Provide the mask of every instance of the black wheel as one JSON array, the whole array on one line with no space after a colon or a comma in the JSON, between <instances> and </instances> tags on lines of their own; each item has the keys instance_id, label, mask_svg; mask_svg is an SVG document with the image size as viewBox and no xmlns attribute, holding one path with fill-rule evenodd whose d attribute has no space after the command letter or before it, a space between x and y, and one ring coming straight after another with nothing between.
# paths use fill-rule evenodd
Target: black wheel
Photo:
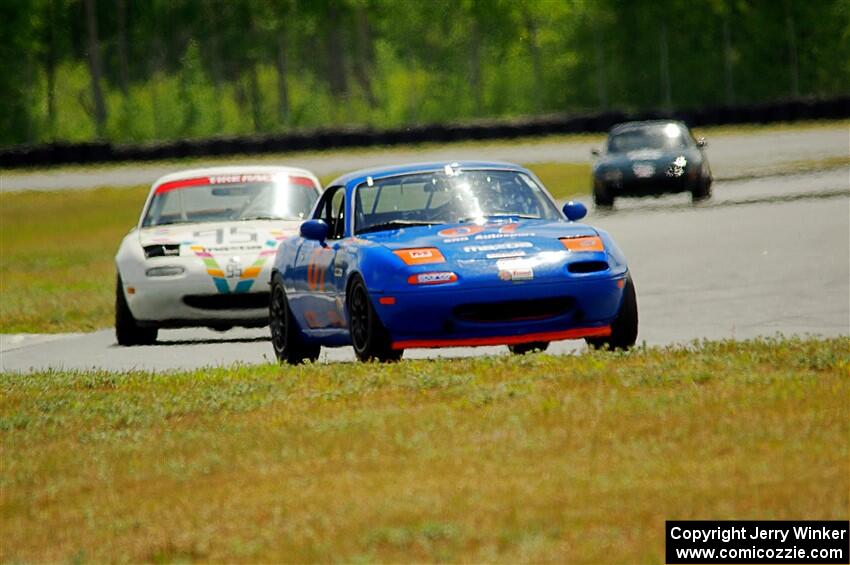
<instances>
[{"instance_id":1,"label":"black wheel","mask_svg":"<svg viewBox=\"0 0 850 565\"><path fill-rule=\"evenodd\" d=\"M271 287L270 310L270 318L269 322L271 334L271 339L276 357L280 363L299 364L306 360L317 361L321 349L319 345L305 343L300 331L289 307L281 276L276 273L273 278Z\"/></svg>"},{"instance_id":2,"label":"black wheel","mask_svg":"<svg viewBox=\"0 0 850 565\"><path fill-rule=\"evenodd\" d=\"M147 345L155 343L158 333L158 329L154 328L140 327L129 309L124 292L123 283L119 274L116 279L115 324L115 334L118 344L124 346Z\"/></svg>"},{"instance_id":3,"label":"black wheel","mask_svg":"<svg viewBox=\"0 0 850 565\"><path fill-rule=\"evenodd\" d=\"M710 198L712 194L711 189L712 179L703 177L698 180L696 184L692 189L692 201L697 202L706 200Z\"/></svg>"},{"instance_id":4,"label":"black wheel","mask_svg":"<svg viewBox=\"0 0 850 565\"><path fill-rule=\"evenodd\" d=\"M628 276L625 283L623 301L617 316L611 326L612 332L610 336L599 338L586 338L587 344L596 349L604 348L611 351L618 349L628 350L635 345L638 332L638 313L635 289L630 276Z\"/></svg>"},{"instance_id":5,"label":"black wheel","mask_svg":"<svg viewBox=\"0 0 850 565\"><path fill-rule=\"evenodd\" d=\"M518 355L523 355L532 352L543 352L548 348L549 342L542 341L544 342L532 342L513 345L509 345L508 347L511 353Z\"/></svg>"},{"instance_id":6,"label":"black wheel","mask_svg":"<svg viewBox=\"0 0 850 565\"><path fill-rule=\"evenodd\" d=\"M402 356L403 350L392 350L390 337L377 315L368 294L365 284L361 278L357 278L352 284L349 290L347 303L348 307L349 329L356 356L362 361L376 360L381 362L398 361Z\"/></svg>"},{"instance_id":7,"label":"black wheel","mask_svg":"<svg viewBox=\"0 0 850 565\"><path fill-rule=\"evenodd\" d=\"M594 184L593 193L593 197L595 206L605 208L609 208L613 207L614 201L614 197L608 188L604 184L600 184Z\"/></svg>"}]
</instances>

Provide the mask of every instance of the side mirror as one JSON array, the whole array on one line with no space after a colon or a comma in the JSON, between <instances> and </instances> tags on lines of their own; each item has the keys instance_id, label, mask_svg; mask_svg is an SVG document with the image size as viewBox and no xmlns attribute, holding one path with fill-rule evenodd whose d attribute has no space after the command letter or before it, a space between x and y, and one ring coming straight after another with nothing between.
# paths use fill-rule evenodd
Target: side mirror
<instances>
[{"instance_id":1,"label":"side mirror","mask_svg":"<svg viewBox=\"0 0 850 565\"><path fill-rule=\"evenodd\" d=\"M327 223L323 220L311 219L302 223L300 227L300 235L306 239L322 242L327 238L329 227Z\"/></svg>"},{"instance_id":2,"label":"side mirror","mask_svg":"<svg viewBox=\"0 0 850 565\"><path fill-rule=\"evenodd\" d=\"M707 142L704 137L699 137L696 142L698 147L705 147L707 146Z\"/></svg>"},{"instance_id":3,"label":"side mirror","mask_svg":"<svg viewBox=\"0 0 850 565\"><path fill-rule=\"evenodd\" d=\"M587 213L587 208L581 202L569 201L563 206L563 212L569 221L576 221L585 217Z\"/></svg>"},{"instance_id":4,"label":"side mirror","mask_svg":"<svg viewBox=\"0 0 850 565\"><path fill-rule=\"evenodd\" d=\"M600 150L597 148L592 148L591 151L591 155L595 156L599 156L600 154Z\"/></svg>"}]
</instances>

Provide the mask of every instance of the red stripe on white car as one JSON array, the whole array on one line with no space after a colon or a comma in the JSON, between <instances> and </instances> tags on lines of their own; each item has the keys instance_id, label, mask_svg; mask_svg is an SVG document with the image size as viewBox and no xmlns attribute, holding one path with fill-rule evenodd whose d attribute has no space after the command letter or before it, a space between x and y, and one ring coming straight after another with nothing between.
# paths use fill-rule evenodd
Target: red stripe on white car
<instances>
[{"instance_id":1,"label":"red stripe on white car","mask_svg":"<svg viewBox=\"0 0 850 565\"><path fill-rule=\"evenodd\" d=\"M268 182L272 180L272 176L264 174L246 174L242 175L223 175L212 177L202 177L178 180L164 183L158 186L155 193L158 194L177 189L193 187L199 186L233 184L260 182ZM312 188L316 186L313 180L307 177L297 176L288 177L289 184L305 186Z\"/></svg>"},{"instance_id":2,"label":"red stripe on white car","mask_svg":"<svg viewBox=\"0 0 850 565\"><path fill-rule=\"evenodd\" d=\"M312 179L305 177L300 177L292 176L288 178L291 185L292 184L310 187L315 187L315 184Z\"/></svg>"},{"instance_id":3,"label":"red stripe on white car","mask_svg":"<svg viewBox=\"0 0 850 565\"><path fill-rule=\"evenodd\" d=\"M158 186L156 190L156 194L162 193L177 189L196 186L208 185L210 182L208 177L202 177L200 178L186 179L164 183Z\"/></svg>"}]
</instances>

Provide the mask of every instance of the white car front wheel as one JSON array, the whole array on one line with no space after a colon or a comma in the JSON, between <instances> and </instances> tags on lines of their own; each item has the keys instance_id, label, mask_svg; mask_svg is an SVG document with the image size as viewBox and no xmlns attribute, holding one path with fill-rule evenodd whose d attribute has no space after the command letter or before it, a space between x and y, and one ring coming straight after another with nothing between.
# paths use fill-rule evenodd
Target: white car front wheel
<instances>
[{"instance_id":1,"label":"white car front wheel","mask_svg":"<svg viewBox=\"0 0 850 565\"><path fill-rule=\"evenodd\" d=\"M124 292L123 285L120 275L118 275L116 281L115 324L115 333L118 344L123 346L148 345L155 343L159 329L155 328L140 327L129 309Z\"/></svg>"}]
</instances>

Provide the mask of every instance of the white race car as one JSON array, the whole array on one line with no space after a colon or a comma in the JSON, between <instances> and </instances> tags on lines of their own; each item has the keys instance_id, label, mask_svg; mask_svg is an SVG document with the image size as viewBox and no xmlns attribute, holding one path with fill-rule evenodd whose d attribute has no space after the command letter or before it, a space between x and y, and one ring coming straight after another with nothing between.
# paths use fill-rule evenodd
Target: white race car
<instances>
[{"instance_id":1,"label":"white race car","mask_svg":"<svg viewBox=\"0 0 850 565\"><path fill-rule=\"evenodd\" d=\"M116 339L121 346L155 343L159 328L204 326L223 331L235 326L260 327L268 324L270 272L278 246L283 239L296 233L303 219L308 216L321 192L319 180L311 172L293 167L220 167L191 170L162 177L153 184L138 223L123 240L116 256L117 275L115 321Z\"/></svg>"}]
</instances>

